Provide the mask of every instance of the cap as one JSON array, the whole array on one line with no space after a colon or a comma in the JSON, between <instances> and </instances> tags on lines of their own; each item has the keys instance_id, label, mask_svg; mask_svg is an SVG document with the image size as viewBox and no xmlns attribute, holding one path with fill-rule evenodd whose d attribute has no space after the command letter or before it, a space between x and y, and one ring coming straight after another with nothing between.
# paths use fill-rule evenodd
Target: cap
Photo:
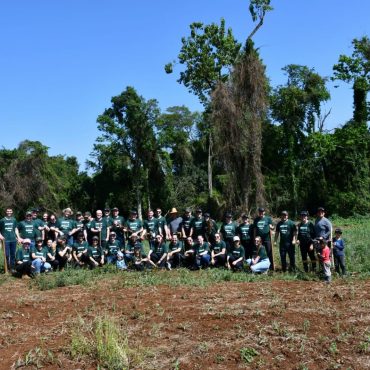
<instances>
[{"instance_id":1,"label":"cap","mask_svg":"<svg viewBox=\"0 0 370 370\"><path fill-rule=\"evenodd\" d=\"M281 215L286 215L287 217L288 213L288 212L284 210L284 211L281 212Z\"/></svg>"},{"instance_id":2,"label":"cap","mask_svg":"<svg viewBox=\"0 0 370 370\"><path fill-rule=\"evenodd\" d=\"M32 215L32 212L31 211L27 211L26 213L26 217L28 215Z\"/></svg>"},{"instance_id":3,"label":"cap","mask_svg":"<svg viewBox=\"0 0 370 370\"><path fill-rule=\"evenodd\" d=\"M119 257L123 258L124 254L123 256L123 253L120 251L117 252L117 257Z\"/></svg>"},{"instance_id":4,"label":"cap","mask_svg":"<svg viewBox=\"0 0 370 370\"><path fill-rule=\"evenodd\" d=\"M44 240L40 237L36 237L35 241L37 242L42 241Z\"/></svg>"},{"instance_id":5,"label":"cap","mask_svg":"<svg viewBox=\"0 0 370 370\"><path fill-rule=\"evenodd\" d=\"M84 216L91 216L91 213L88 211L87 210L84 214Z\"/></svg>"},{"instance_id":6,"label":"cap","mask_svg":"<svg viewBox=\"0 0 370 370\"><path fill-rule=\"evenodd\" d=\"M22 244L31 244L31 240L28 238L25 239L24 238Z\"/></svg>"},{"instance_id":7,"label":"cap","mask_svg":"<svg viewBox=\"0 0 370 370\"><path fill-rule=\"evenodd\" d=\"M104 210L105 211L110 211L110 208L109 207L105 207Z\"/></svg>"},{"instance_id":8,"label":"cap","mask_svg":"<svg viewBox=\"0 0 370 370\"><path fill-rule=\"evenodd\" d=\"M112 211L118 211L120 210L116 207L112 208Z\"/></svg>"},{"instance_id":9,"label":"cap","mask_svg":"<svg viewBox=\"0 0 370 370\"><path fill-rule=\"evenodd\" d=\"M265 208L261 207L259 207L258 210L258 212L265 212Z\"/></svg>"},{"instance_id":10,"label":"cap","mask_svg":"<svg viewBox=\"0 0 370 370\"><path fill-rule=\"evenodd\" d=\"M186 208L185 211L186 213L190 213L191 212L191 208Z\"/></svg>"},{"instance_id":11,"label":"cap","mask_svg":"<svg viewBox=\"0 0 370 370\"><path fill-rule=\"evenodd\" d=\"M32 213L38 213L39 211L39 209L35 208L33 208L32 211Z\"/></svg>"},{"instance_id":12,"label":"cap","mask_svg":"<svg viewBox=\"0 0 370 370\"><path fill-rule=\"evenodd\" d=\"M243 214L242 217L242 219L247 219L250 217L246 214Z\"/></svg>"},{"instance_id":13,"label":"cap","mask_svg":"<svg viewBox=\"0 0 370 370\"><path fill-rule=\"evenodd\" d=\"M94 237L93 235L92 240L99 240L99 237L95 236Z\"/></svg>"},{"instance_id":14,"label":"cap","mask_svg":"<svg viewBox=\"0 0 370 370\"><path fill-rule=\"evenodd\" d=\"M303 216L308 216L308 212L306 211L301 211L300 215Z\"/></svg>"},{"instance_id":15,"label":"cap","mask_svg":"<svg viewBox=\"0 0 370 370\"><path fill-rule=\"evenodd\" d=\"M76 214L77 215L75 216L82 215L82 212L81 211L77 211Z\"/></svg>"},{"instance_id":16,"label":"cap","mask_svg":"<svg viewBox=\"0 0 370 370\"><path fill-rule=\"evenodd\" d=\"M204 217L210 217L210 215L207 211L205 214L204 212Z\"/></svg>"},{"instance_id":17,"label":"cap","mask_svg":"<svg viewBox=\"0 0 370 370\"><path fill-rule=\"evenodd\" d=\"M240 241L240 238L238 236L234 236L233 239L234 243L236 241Z\"/></svg>"},{"instance_id":18,"label":"cap","mask_svg":"<svg viewBox=\"0 0 370 370\"><path fill-rule=\"evenodd\" d=\"M335 231L336 235L338 232L338 234L342 234L342 230L340 228L336 228Z\"/></svg>"},{"instance_id":19,"label":"cap","mask_svg":"<svg viewBox=\"0 0 370 370\"><path fill-rule=\"evenodd\" d=\"M231 218L232 216L232 214L228 212L228 213L225 214L226 219L227 218Z\"/></svg>"},{"instance_id":20,"label":"cap","mask_svg":"<svg viewBox=\"0 0 370 370\"><path fill-rule=\"evenodd\" d=\"M112 233L111 231L109 235L116 235L116 234L113 230Z\"/></svg>"},{"instance_id":21,"label":"cap","mask_svg":"<svg viewBox=\"0 0 370 370\"><path fill-rule=\"evenodd\" d=\"M317 210L317 212L324 212L325 211L324 207L318 207Z\"/></svg>"},{"instance_id":22,"label":"cap","mask_svg":"<svg viewBox=\"0 0 370 370\"><path fill-rule=\"evenodd\" d=\"M137 214L137 211L136 210L132 210L131 209L130 214Z\"/></svg>"},{"instance_id":23,"label":"cap","mask_svg":"<svg viewBox=\"0 0 370 370\"><path fill-rule=\"evenodd\" d=\"M202 209L198 208L197 210L196 208L196 213L202 213Z\"/></svg>"},{"instance_id":24,"label":"cap","mask_svg":"<svg viewBox=\"0 0 370 370\"><path fill-rule=\"evenodd\" d=\"M169 213L171 214L178 213L178 212L176 208L172 208L170 212Z\"/></svg>"},{"instance_id":25,"label":"cap","mask_svg":"<svg viewBox=\"0 0 370 370\"><path fill-rule=\"evenodd\" d=\"M66 237L64 235L60 235L60 237L59 235L57 239L60 240L66 240Z\"/></svg>"}]
</instances>

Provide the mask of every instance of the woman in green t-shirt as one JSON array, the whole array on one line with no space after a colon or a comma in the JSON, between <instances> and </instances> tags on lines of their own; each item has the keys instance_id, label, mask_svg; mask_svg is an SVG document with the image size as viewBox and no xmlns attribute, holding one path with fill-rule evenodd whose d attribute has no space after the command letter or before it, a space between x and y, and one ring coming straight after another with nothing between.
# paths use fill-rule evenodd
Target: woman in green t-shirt
<instances>
[{"instance_id":1,"label":"woman in green t-shirt","mask_svg":"<svg viewBox=\"0 0 370 370\"><path fill-rule=\"evenodd\" d=\"M255 273L267 273L268 270L270 266L270 261L267 255L266 249L262 243L262 240L260 236L256 236L254 241L255 241L256 254L254 258L249 259L245 262L250 266L252 272Z\"/></svg>"}]
</instances>

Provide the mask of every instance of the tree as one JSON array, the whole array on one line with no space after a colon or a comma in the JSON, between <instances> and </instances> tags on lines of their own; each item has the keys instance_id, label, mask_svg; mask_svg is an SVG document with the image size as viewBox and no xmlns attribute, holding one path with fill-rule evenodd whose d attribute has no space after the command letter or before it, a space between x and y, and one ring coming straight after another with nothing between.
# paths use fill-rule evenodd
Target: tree
<instances>
[{"instance_id":1,"label":"tree","mask_svg":"<svg viewBox=\"0 0 370 370\"><path fill-rule=\"evenodd\" d=\"M352 81L354 94L353 96L354 108L353 120L358 124L362 124L366 126L366 123L369 119L369 107L367 101L367 94L370 88L370 40L368 36L365 36L359 39L353 39L352 44L354 49L352 55L353 56L340 55L338 63L333 66L334 74L333 80L341 80L348 83Z\"/></svg>"},{"instance_id":2,"label":"tree","mask_svg":"<svg viewBox=\"0 0 370 370\"><path fill-rule=\"evenodd\" d=\"M185 70L181 71L178 81L188 88L188 90L198 96L200 102L209 110L210 96L218 82L227 80L232 66L238 56L241 46L234 37L231 28L225 29L225 20L221 19L220 25L213 23L209 25L205 25L199 22L195 22L190 25L190 36L186 38L182 37L182 46L179 54L177 58L179 64L185 65ZM212 195L213 187L212 172L212 149L213 145L212 128L212 124L207 128L208 140L208 186L210 198ZM175 62L166 64L165 69L166 73L172 73Z\"/></svg>"},{"instance_id":3,"label":"tree","mask_svg":"<svg viewBox=\"0 0 370 370\"><path fill-rule=\"evenodd\" d=\"M156 100L145 101L144 97L139 96L133 87L128 87L119 95L111 98L112 106L104 111L97 119L99 131L103 133L96 141L93 154L101 168L107 168L107 163L112 162L110 166L120 173L129 171L132 184L131 189L135 194L137 208L140 218L142 214L142 197L146 196L146 206L150 207L152 199L158 198L157 191L162 191L158 185L163 179L163 173L158 154L159 148L154 132L155 124L160 112ZM112 171L109 176L114 176L116 172Z\"/></svg>"}]
</instances>

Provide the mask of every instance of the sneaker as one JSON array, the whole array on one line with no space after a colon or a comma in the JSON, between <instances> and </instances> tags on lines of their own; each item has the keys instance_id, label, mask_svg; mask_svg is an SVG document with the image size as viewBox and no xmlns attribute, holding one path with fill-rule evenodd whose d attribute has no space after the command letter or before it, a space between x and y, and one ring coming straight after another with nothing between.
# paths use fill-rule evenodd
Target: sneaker
<instances>
[{"instance_id":1,"label":"sneaker","mask_svg":"<svg viewBox=\"0 0 370 370\"><path fill-rule=\"evenodd\" d=\"M170 262L167 262L166 265L166 269L168 270L172 270Z\"/></svg>"}]
</instances>

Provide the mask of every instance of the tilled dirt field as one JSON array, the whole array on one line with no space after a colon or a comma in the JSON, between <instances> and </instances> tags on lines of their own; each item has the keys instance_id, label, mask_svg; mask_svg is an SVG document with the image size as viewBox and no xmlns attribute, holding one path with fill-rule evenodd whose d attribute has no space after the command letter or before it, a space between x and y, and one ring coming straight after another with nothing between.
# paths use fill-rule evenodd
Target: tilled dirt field
<instances>
[{"instance_id":1,"label":"tilled dirt field","mask_svg":"<svg viewBox=\"0 0 370 370\"><path fill-rule=\"evenodd\" d=\"M142 361L130 364L130 368L147 369L343 369L370 369L370 281L350 280L336 280L330 287L321 282L281 281L276 280L248 283L226 282L205 288L156 286L126 288L114 280L99 282L92 287L73 286L46 291L30 290L30 282L25 280L13 280L0 286L0 369L32 369L36 368L57 369L97 369L97 360L91 357L73 357L70 350L72 333L81 321L87 326L98 316L107 316L115 319L127 334L129 347L141 354Z\"/></svg>"}]
</instances>

